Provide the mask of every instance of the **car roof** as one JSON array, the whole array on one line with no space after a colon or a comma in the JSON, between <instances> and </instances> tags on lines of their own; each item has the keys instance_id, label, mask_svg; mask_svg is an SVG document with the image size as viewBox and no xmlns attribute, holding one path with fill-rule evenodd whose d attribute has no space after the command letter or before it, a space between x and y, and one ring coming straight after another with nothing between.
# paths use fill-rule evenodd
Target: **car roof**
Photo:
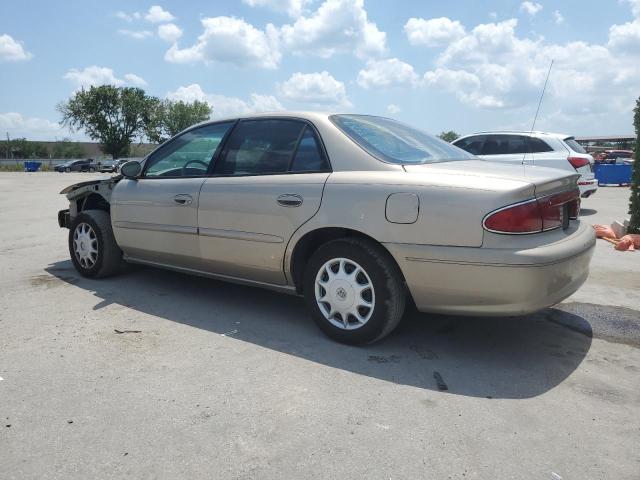
<instances>
[{"instance_id":1,"label":"car roof","mask_svg":"<svg viewBox=\"0 0 640 480\"><path fill-rule=\"evenodd\" d=\"M573 136L561 133L556 133L540 131L528 131L506 130L501 130L499 131L482 131L466 135L460 138L468 137L474 135L515 135L538 136L548 136L556 138L563 140L571 138L575 138Z\"/></svg>"},{"instance_id":2,"label":"car roof","mask_svg":"<svg viewBox=\"0 0 640 480\"><path fill-rule=\"evenodd\" d=\"M240 119L284 117L294 118L298 118L311 121L318 120L324 120L336 113L330 112L304 111L289 111L284 110L280 111L265 112L253 113L246 113L246 114L230 116L208 120L197 125L199 126L227 121L231 121Z\"/></svg>"}]
</instances>

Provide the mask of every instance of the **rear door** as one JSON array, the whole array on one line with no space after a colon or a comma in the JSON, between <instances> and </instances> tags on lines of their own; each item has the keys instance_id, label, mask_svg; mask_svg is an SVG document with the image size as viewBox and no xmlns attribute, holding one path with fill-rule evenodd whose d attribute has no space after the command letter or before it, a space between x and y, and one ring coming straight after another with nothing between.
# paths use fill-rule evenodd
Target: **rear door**
<instances>
[{"instance_id":1,"label":"rear door","mask_svg":"<svg viewBox=\"0 0 640 480\"><path fill-rule=\"evenodd\" d=\"M325 183L330 173L330 166L319 136L311 124L301 120L282 118L242 119L235 127L213 169L213 176L207 179L202 187L198 211L199 238L203 269L217 274L275 284L286 284L283 263L286 246L293 233L318 211Z\"/></svg>"},{"instance_id":2,"label":"rear door","mask_svg":"<svg viewBox=\"0 0 640 480\"><path fill-rule=\"evenodd\" d=\"M166 143L147 159L141 177L135 180L123 179L115 185L112 197L112 222L117 243L126 254L137 259L169 265L190 268L197 266L200 258L197 231L198 223L197 219L199 195L211 162L219 148L225 135L232 128L234 121L202 126L188 131Z\"/></svg>"}]
</instances>

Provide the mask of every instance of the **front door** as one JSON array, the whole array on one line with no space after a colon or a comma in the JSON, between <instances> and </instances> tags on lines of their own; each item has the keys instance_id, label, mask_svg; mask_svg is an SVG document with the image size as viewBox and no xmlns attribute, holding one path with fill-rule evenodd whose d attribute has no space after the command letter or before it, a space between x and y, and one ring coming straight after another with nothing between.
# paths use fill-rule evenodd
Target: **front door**
<instances>
[{"instance_id":1,"label":"front door","mask_svg":"<svg viewBox=\"0 0 640 480\"><path fill-rule=\"evenodd\" d=\"M286 284L283 263L286 246L293 233L316 213L320 206L324 185L330 173L330 167L318 136L312 125L298 120L280 119L249 119L240 121L231 134L222 153L214 165L213 176L205 181L201 191L198 214L200 249L204 264L203 268L214 273L256 281L278 284Z\"/></svg>"},{"instance_id":2,"label":"front door","mask_svg":"<svg viewBox=\"0 0 640 480\"><path fill-rule=\"evenodd\" d=\"M196 128L188 131L166 143L146 160L141 177L135 180L124 179L117 183L112 194L111 206L112 222L117 243L125 254L136 259L169 265L190 268L196 266L199 261L198 222L197 218L199 196L208 168L218 149L226 132L230 130L234 122L225 122Z\"/></svg>"}]
</instances>

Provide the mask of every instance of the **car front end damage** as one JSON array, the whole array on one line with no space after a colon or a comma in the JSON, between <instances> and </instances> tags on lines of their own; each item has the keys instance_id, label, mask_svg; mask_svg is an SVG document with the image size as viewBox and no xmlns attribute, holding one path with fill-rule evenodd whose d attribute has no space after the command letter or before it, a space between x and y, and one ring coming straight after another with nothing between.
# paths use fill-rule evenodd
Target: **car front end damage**
<instances>
[{"instance_id":1,"label":"car front end damage","mask_svg":"<svg viewBox=\"0 0 640 480\"><path fill-rule=\"evenodd\" d=\"M58 211L58 223L61 228L69 228L74 218L82 211L92 209L110 211L110 205L111 195L114 185L123 177L117 176L107 179L82 182L68 186L59 193L65 195L69 201L69 208Z\"/></svg>"}]
</instances>

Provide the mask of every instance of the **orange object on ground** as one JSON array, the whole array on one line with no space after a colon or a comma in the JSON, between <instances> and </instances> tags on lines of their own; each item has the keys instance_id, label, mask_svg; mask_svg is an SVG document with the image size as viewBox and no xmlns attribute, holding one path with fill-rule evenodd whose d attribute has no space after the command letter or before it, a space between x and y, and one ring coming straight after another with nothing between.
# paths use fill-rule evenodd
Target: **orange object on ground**
<instances>
[{"instance_id":1,"label":"orange object on ground","mask_svg":"<svg viewBox=\"0 0 640 480\"><path fill-rule=\"evenodd\" d=\"M625 251L629 250L632 251L636 249L640 249L640 234L629 234L622 237L614 248L617 250Z\"/></svg>"},{"instance_id":2,"label":"orange object on ground","mask_svg":"<svg viewBox=\"0 0 640 480\"><path fill-rule=\"evenodd\" d=\"M616 235L611 227L602 225L595 224L597 225L592 225L595 230L597 238L606 238L617 239Z\"/></svg>"}]
</instances>

